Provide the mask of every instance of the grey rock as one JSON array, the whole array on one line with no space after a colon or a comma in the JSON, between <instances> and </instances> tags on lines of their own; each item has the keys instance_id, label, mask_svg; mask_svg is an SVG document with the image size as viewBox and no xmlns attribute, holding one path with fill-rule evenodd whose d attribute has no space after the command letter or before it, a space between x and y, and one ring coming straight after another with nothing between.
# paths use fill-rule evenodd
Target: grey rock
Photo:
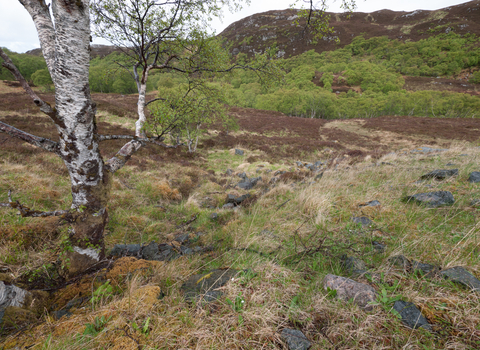
<instances>
[{"instance_id":1,"label":"grey rock","mask_svg":"<svg viewBox=\"0 0 480 350\"><path fill-rule=\"evenodd\" d=\"M410 270L412 264L411 263L409 259L408 259L403 255L397 255L389 258L388 261L394 265L395 266L404 270Z\"/></svg>"},{"instance_id":2,"label":"grey rock","mask_svg":"<svg viewBox=\"0 0 480 350\"><path fill-rule=\"evenodd\" d=\"M72 315L72 313L67 310L63 309L63 310L54 311L52 314L55 320L59 320L60 318L64 316L68 317Z\"/></svg>"},{"instance_id":3,"label":"grey rock","mask_svg":"<svg viewBox=\"0 0 480 350\"><path fill-rule=\"evenodd\" d=\"M431 208L435 208L441 206L448 205L452 205L455 201L455 200L451 192L447 191L433 191L435 192L420 193L413 195L405 197L404 200L408 202L413 201Z\"/></svg>"},{"instance_id":4,"label":"grey rock","mask_svg":"<svg viewBox=\"0 0 480 350\"><path fill-rule=\"evenodd\" d=\"M164 261L168 261L173 260L181 256L175 251L171 245L167 244L159 244L153 241L147 245L142 247L141 253L141 257L146 260Z\"/></svg>"},{"instance_id":5,"label":"grey rock","mask_svg":"<svg viewBox=\"0 0 480 350\"><path fill-rule=\"evenodd\" d=\"M431 330L432 329L426 318L425 318L417 307L412 303L399 300L394 303L393 308L400 314L402 322L410 328L414 329L423 328L427 330Z\"/></svg>"},{"instance_id":6,"label":"grey rock","mask_svg":"<svg viewBox=\"0 0 480 350\"><path fill-rule=\"evenodd\" d=\"M425 153L442 152L448 151L448 149L438 149L427 147L421 147L417 149L411 151L411 153Z\"/></svg>"},{"instance_id":7,"label":"grey rock","mask_svg":"<svg viewBox=\"0 0 480 350\"><path fill-rule=\"evenodd\" d=\"M293 329L284 328L281 333L282 340L286 342L289 350L307 350L311 347L311 343L301 331Z\"/></svg>"},{"instance_id":8,"label":"grey rock","mask_svg":"<svg viewBox=\"0 0 480 350\"><path fill-rule=\"evenodd\" d=\"M245 190L249 190L253 188L262 178L260 177L255 177L257 178L245 179L244 181L237 184L238 187Z\"/></svg>"},{"instance_id":9,"label":"grey rock","mask_svg":"<svg viewBox=\"0 0 480 350\"><path fill-rule=\"evenodd\" d=\"M365 262L360 259L353 257L348 257L345 255L343 256L342 257L342 265L345 270L350 274L363 274L367 269Z\"/></svg>"},{"instance_id":10,"label":"grey rock","mask_svg":"<svg viewBox=\"0 0 480 350\"><path fill-rule=\"evenodd\" d=\"M158 260L159 256L159 248L158 243L157 243L153 241L147 245L142 248L141 253L143 259L148 260Z\"/></svg>"},{"instance_id":11,"label":"grey rock","mask_svg":"<svg viewBox=\"0 0 480 350\"><path fill-rule=\"evenodd\" d=\"M368 311L373 309L373 306L368 303L376 301L376 293L373 287L362 283L357 282L347 278L328 274L323 281L323 285L326 292L329 288L336 291L336 298L346 301L353 299L353 302L358 305L362 308Z\"/></svg>"},{"instance_id":12,"label":"grey rock","mask_svg":"<svg viewBox=\"0 0 480 350\"><path fill-rule=\"evenodd\" d=\"M189 255L193 254L193 250L190 248L182 245L181 247L180 245L180 250L182 255Z\"/></svg>"},{"instance_id":13,"label":"grey rock","mask_svg":"<svg viewBox=\"0 0 480 350\"><path fill-rule=\"evenodd\" d=\"M365 217L352 217L351 220L356 224L360 224L364 227L367 227L373 224L373 223L369 218Z\"/></svg>"},{"instance_id":14,"label":"grey rock","mask_svg":"<svg viewBox=\"0 0 480 350\"><path fill-rule=\"evenodd\" d=\"M213 213L210 215L210 219L215 220L219 219L218 218L218 214L217 213Z\"/></svg>"},{"instance_id":15,"label":"grey rock","mask_svg":"<svg viewBox=\"0 0 480 350\"><path fill-rule=\"evenodd\" d=\"M248 178L246 173L244 172L237 174L237 176L243 179L247 179Z\"/></svg>"},{"instance_id":16,"label":"grey rock","mask_svg":"<svg viewBox=\"0 0 480 350\"><path fill-rule=\"evenodd\" d=\"M23 307L26 299L30 294L30 292L16 286L12 285L8 285L1 281L0 282L0 324L1 324L3 316L7 307L14 306L19 307Z\"/></svg>"},{"instance_id":17,"label":"grey rock","mask_svg":"<svg viewBox=\"0 0 480 350\"><path fill-rule=\"evenodd\" d=\"M175 236L175 241L176 241L182 244L188 242L189 239L189 235L187 234L181 234L176 237Z\"/></svg>"},{"instance_id":18,"label":"grey rock","mask_svg":"<svg viewBox=\"0 0 480 350\"><path fill-rule=\"evenodd\" d=\"M296 163L297 167L302 168L304 165L304 163L299 161L296 161Z\"/></svg>"},{"instance_id":19,"label":"grey rock","mask_svg":"<svg viewBox=\"0 0 480 350\"><path fill-rule=\"evenodd\" d=\"M225 174L228 176L234 175L232 174L234 173L232 169L227 169Z\"/></svg>"},{"instance_id":20,"label":"grey rock","mask_svg":"<svg viewBox=\"0 0 480 350\"><path fill-rule=\"evenodd\" d=\"M244 151L239 149L235 149L235 155L239 155L242 156L244 155Z\"/></svg>"},{"instance_id":21,"label":"grey rock","mask_svg":"<svg viewBox=\"0 0 480 350\"><path fill-rule=\"evenodd\" d=\"M232 204L235 206L240 205L240 204L251 196L250 194L245 194L241 196L237 197L233 195L229 194L227 196L226 203L228 204Z\"/></svg>"},{"instance_id":22,"label":"grey rock","mask_svg":"<svg viewBox=\"0 0 480 350\"><path fill-rule=\"evenodd\" d=\"M429 264L416 261L412 261L412 265L411 266L413 271L419 271L424 275L429 276L433 276L440 269L436 266Z\"/></svg>"},{"instance_id":23,"label":"grey rock","mask_svg":"<svg viewBox=\"0 0 480 350\"><path fill-rule=\"evenodd\" d=\"M458 166L455 164L450 162L445 165L447 166Z\"/></svg>"},{"instance_id":24,"label":"grey rock","mask_svg":"<svg viewBox=\"0 0 480 350\"><path fill-rule=\"evenodd\" d=\"M469 174L468 182L469 181L471 183L479 183L480 181L480 172L473 172Z\"/></svg>"},{"instance_id":25,"label":"grey rock","mask_svg":"<svg viewBox=\"0 0 480 350\"><path fill-rule=\"evenodd\" d=\"M222 208L223 209L232 209L236 206L232 203L227 203L223 205Z\"/></svg>"},{"instance_id":26,"label":"grey rock","mask_svg":"<svg viewBox=\"0 0 480 350\"><path fill-rule=\"evenodd\" d=\"M128 245L122 244L116 244L110 252L110 255L118 257L123 256L138 256L140 252L141 248L141 244L126 244Z\"/></svg>"},{"instance_id":27,"label":"grey rock","mask_svg":"<svg viewBox=\"0 0 480 350\"><path fill-rule=\"evenodd\" d=\"M269 184L275 184L279 179L280 178L275 176L271 178L269 182Z\"/></svg>"},{"instance_id":28,"label":"grey rock","mask_svg":"<svg viewBox=\"0 0 480 350\"><path fill-rule=\"evenodd\" d=\"M361 207L368 206L372 207L375 206L379 206L382 204L377 200L374 200L367 202L363 204L358 205Z\"/></svg>"},{"instance_id":29,"label":"grey rock","mask_svg":"<svg viewBox=\"0 0 480 350\"><path fill-rule=\"evenodd\" d=\"M386 248L386 244L376 241L372 241L373 248L377 251L377 252L382 253L384 252Z\"/></svg>"},{"instance_id":30,"label":"grey rock","mask_svg":"<svg viewBox=\"0 0 480 350\"><path fill-rule=\"evenodd\" d=\"M286 173L286 171L277 170L276 172L275 170L274 176L276 176L281 175Z\"/></svg>"},{"instance_id":31,"label":"grey rock","mask_svg":"<svg viewBox=\"0 0 480 350\"><path fill-rule=\"evenodd\" d=\"M457 176L458 176L458 169L438 169L430 172L421 176L421 179L430 179L443 180L450 177Z\"/></svg>"},{"instance_id":32,"label":"grey rock","mask_svg":"<svg viewBox=\"0 0 480 350\"><path fill-rule=\"evenodd\" d=\"M464 268L459 266L444 270L439 273L445 278L447 278L455 282L463 285L467 287L480 294L480 281L474 276Z\"/></svg>"},{"instance_id":33,"label":"grey rock","mask_svg":"<svg viewBox=\"0 0 480 350\"><path fill-rule=\"evenodd\" d=\"M320 180L323 176L324 172L323 172L319 173L319 174L315 176L314 180L316 181Z\"/></svg>"},{"instance_id":34,"label":"grey rock","mask_svg":"<svg viewBox=\"0 0 480 350\"><path fill-rule=\"evenodd\" d=\"M216 300L224 293L219 288L224 286L239 272L232 269L227 270L214 270L208 273L193 275L181 286L181 289L184 293L185 299L192 302L195 301L200 301L211 302Z\"/></svg>"}]
</instances>

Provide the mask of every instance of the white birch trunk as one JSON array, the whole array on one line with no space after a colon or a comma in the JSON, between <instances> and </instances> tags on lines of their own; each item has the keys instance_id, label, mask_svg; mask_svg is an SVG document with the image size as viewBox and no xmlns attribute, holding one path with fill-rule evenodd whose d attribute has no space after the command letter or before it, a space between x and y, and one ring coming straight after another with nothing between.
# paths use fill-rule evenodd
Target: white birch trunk
<instances>
[{"instance_id":1,"label":"white birch trunk","mask_svg":"<svg viewBox=\"0 0 480 350\"><path fill-rule=\"evenodd\" d=\"M144 128L146 121L145 111L146 97L146 83L140 82L142 83L138 84L139 88L139 95L137 105L138 118L135 125L136 125L135 135L140 138L146 138L146 134Z\"/></svg>"}]
</instances>

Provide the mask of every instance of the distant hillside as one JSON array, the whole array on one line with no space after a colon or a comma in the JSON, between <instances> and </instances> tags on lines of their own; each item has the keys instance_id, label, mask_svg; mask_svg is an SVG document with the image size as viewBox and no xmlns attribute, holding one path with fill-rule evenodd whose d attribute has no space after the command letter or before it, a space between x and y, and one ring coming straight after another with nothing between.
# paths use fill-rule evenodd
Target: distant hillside
<instances>
[{"instance_id":1,"label":"distant hillside","mask_svg":"<svg viewBox=\"0 0 480 350\"><path fill-rule=\"evenodd\" d=\"M404 41L417 41L430 36L453 31L460 34L473 33L480 36L480 0L474 0L463 4L433 11L421 10L410 12L398 12L387 10L382 10L370 13L355 12L349 15L342 13L328 13L331 17L330 25L336 30L333 34L323 38L315 45L309 44L308 36L304 37L302 27L294 25L293 21L297 18L297 10L270 11L247 17L230 25L219 35L226 38L231 47L231 54L245 53L250 56L257 52L262 52L267 48L277 44L279 57L291 57L313 49L318 52L329 51L350 44L353 38L360 33L365 33L365 38L383 36ZM340 44L336 43L335 38L340 39Z\"/></svg>"},{"instance_id":2,"label":"distant hillside","mask_svg":"<svg viewBox=\"0 0 480 350\"><path fill-rule=\"evenodd\" d=\"M91 46L90 44L91 50L91 56L92 58L99 57L103 58L103 57L107 56L113 52L116 51L120 51L113 46L104 45L92 44ZM40 48L30 50L25 53L27 54L37 56L41 56L42 52Z\"/></svg>"}]
</instances>

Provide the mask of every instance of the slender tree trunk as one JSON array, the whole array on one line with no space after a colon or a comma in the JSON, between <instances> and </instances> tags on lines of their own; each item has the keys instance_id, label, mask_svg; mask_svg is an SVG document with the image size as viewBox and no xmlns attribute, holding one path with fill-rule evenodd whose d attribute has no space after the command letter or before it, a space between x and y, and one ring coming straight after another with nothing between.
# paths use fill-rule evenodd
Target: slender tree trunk
<instances>
[{"instance_id":1,"label":"slender tree trunk","mask_svg":"<svg viewBox=\"0 0 480 350\"><path fill-rule=\"evenodd\" d=\"M136 122L136 136L142 138L146 138L146 134L144 129L144 125L146 121L145 111L146 97L146 83L141 82L139 85L139 95L137 105L138 119Z\"/></svg>"}]
</instances>

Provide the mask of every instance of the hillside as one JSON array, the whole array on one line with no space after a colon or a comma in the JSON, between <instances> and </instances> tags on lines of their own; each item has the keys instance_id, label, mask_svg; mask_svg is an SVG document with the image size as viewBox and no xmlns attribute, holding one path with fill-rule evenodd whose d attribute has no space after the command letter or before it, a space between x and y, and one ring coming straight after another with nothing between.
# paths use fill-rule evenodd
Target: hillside
<instances>
[{"instance_id":1,"label":"hillside","mask_svg":"<svg viewBox=\"0 0 480 350\"><path fill-rule=\"evenodd\" d=\"M404 41L417 41L436 34L454 32L460 34L472 33L480 36L480 0L474 0L462 4L433 11L421 10L410 12L398 12L387 10L382 10L370 13L355 12L351 14L339 13L330 13L330 26L335 27L335 34L325 37L316 44L309 44L309 37L303 37L303 27L295 25L291 22L297 18L297 10L291 9L280 11L270 11L253 15L231 24L219 35L227 39L232 54L244 53L251 56L256 52L264 52L265 48L276 45L279 57L291 57L313 49L317 52L329 51L342 47L351 43L353 38L361 33L365 33L365 38L386 36L390 39L398 39ZM341 40L337 45L335 39Z\"/></svg>"}]
</instances>

